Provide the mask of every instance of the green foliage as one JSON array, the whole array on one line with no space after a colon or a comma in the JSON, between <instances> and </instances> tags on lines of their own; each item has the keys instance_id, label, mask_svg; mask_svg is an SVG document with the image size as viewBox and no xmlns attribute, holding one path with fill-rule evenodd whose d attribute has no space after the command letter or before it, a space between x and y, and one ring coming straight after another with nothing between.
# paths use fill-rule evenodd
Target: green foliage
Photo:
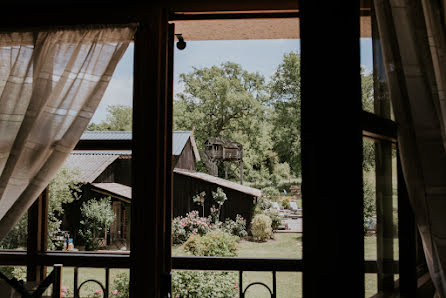
<instances>
[{"instance_id":1,"label":"green foliage","mask_svg":"<svg viewBox=\"0 0 446 298\"><path fill-rule=\"evenodd\" d=\"M221 230L212 230L203 236L197 235L191 235L184 245L185 250L193 255L198 256L237 256L237 248L236 243L239 239L239 237L230 234Z\"/></svg>"},{"instance_id":2,"label":"green foliage","mask_svg":"<svg viewBox=\"0 0 446 298\"><path fill-rule=\"evenodd\" d=\"M366 231L372 228L376 223L374 223L374 217L376 213L375 192L373 186L366 180L368 179L364 179L364 187L363 185L364 193L364 226L364 230Z\"/></svg>"},{"instance_id":3,"label":"green foliage","mask_svg":"<svg viewBox=\"0 0 446 298\"><path fill-rule=\"evenodd\" d=\"M240 65L231 62L227 62L221 65L208 68L195 68L192 72L179 75L185 87L184 92L178 95L178 99L174 101L174 128L182 130L193 130L200 153L204 148L204 142L211 137L225 137L239 142L243 145L244 163L244 180L259 183L269 183L277 158L277 154L273 152L271 135L272 127L269 122L269 108L264 105L268 96L264 78L257 73L250 73L242 69ZM228 174L230 179L238 179L239 170L230 168ZM203 168L201 164L197 168Z\"/></svg>"},{"instance_id":4,"label":"green foliage","mask_svg":"<svg viewBox=\"0 0 446 298\"><path fill-rule=\"evenodd\" d=\"M217 191L216 192L212 192L212 195L215 202L221 206L222 206L227 199L227 197L223 190L219 187L217 187Z\"/></svg>"},{"instance_id":5,"label":"green foliage","mask_svg":"<svg viewBox=\"0 0 446 298\"><path fill-rule=\"evenodd\" d=\"M260 214L264 212L266 210L270 208L271 208L272 204L271 200L264 197L259 197L255 199L254 214Z\"/></svg>"},{"instance_id":6,"label":"green foliage","mask_svg":"<svg viewBox=\"0 0 446 298\"><path fill-rule=\"evenodd\" d=\"M190 298L195 298L199 297L208 298L220 298L237 297L238 293L237 280L237 273L231 272L196 271L174 271L172 274L172 287L173 297Z\"/></svg>"},{"instance_id":7,"label":"green foliage","mask_svg":"<svg viewBox=\"0 0 446 298\"><path fill-rule=\"evenodd\" d=\"M273 128L272 132L273 134L272 139L275 140L273 148L278 155L280 162L286 162L289 164L291 171L294 176L299 177L301 170L301 153L300 142L301 120L300 66L300 55L294 52L291 52L283 56L283 61L278 67L273 75L269 86L270 94L269 103L274 107L272 114L271 121Z\"/></svg>"},{"instance_id":8,"label":"green foliage","mask_svg":"<svg viewBox=\"0 0 446 298\"><path fill-rule=\"evenodd\" d=\"M210 210L211 216L210 214L210 219L212 223L218 223L220 220L220 214L222 206L225 202L227 199L227 197L223 190L219 187L217 187L217 191L215 192L212 191L212 196L214 200L218 205L218 208L215 208L215 205L211 206Z\"/></svg>"},{"instance_id":9,"label":"green foliage","mask_svg":"<svg viewBox=\"0 0 446 298\"><path fill-rule=\"evenodd\" d=\"M4 266L0 267L0 272L10 279L14 278L18 280L26 281L27 272L27 268L24 266Z\"/></svg>"},{"instance_id":10,"label":"green foliage","mask_svg":"<svg viewBox=\"0 0 446 298\"><path fill-rule=\"evenodd\" d=\"M284 209L290 209L290 203L291 199L288 197L286 197L282 199L281 204Z\"/></svg>"},{"instance_id":11,"label":"green foliage","mask_svg":"<svg viewBox=\"0 0 446 298\"><path fill-rule=\"evenodd\" d=\"M61 220L64 213L64 204L68 204L80 198L81 189L81 185L76 177L80 174L78 170L71 170L67 168L61 168L49 184L49 195L48 218L48 247L50 250L55 249L54 241L56 235L60 233L60 227L62 220Z\"/></svg>"},{"instance_id":12,"label":"green foliage","mask_svg":"<svg viewBox=\"0 0 446 298\"><path fill-rule=\"evenodd\" d=\"M175 271L172 275L172 283L173 297L225 297L235 297L238 293L236 280L237 276L236 273L228 272L196 271ZM196 256L237 256L237 250L236 243L239 238L228 233L218 230L213 230L204 236L196 235L191 236L184 246L185 250Z\"/></svg>"},{"instance_id":13,"label":"green foliage","mask_svg":"<svg viewBox=\"0 0 446 298\"><path fill-rule=\"evenodd\" d=\"M251 223L251 232L253 236L254 240L261 241L266 241L271 238L272 230L272 221L270 217L264 214L258 214L256 215L255 215Z\"/></svg>"},{"instance_id":14,"label":"green foliage","mask_svg":"<svg viewBox=\"0 0 446 298\"><path fill-rule=\"evenodd\" d=\"M60 168L55 176L51 181L49 185L48 228L48 249L55 249L54 243L52 241L60 231L61 219L64 213L63 205L68 204L79 198L80 188L80 184L76 178L78 171L65 168ZM7 249L25 248L27 239L27 213L25 213L7 235L0 243L0 248Z\"/></svg>"},{"instance_id":15,"label":"green foliage","mask_svg":"<svg viewBox=\"0 0 446 298\"><path fill-rule=\"evenodd\" d=\"M123 272L121 273L120 273L114 278L113 283L111 288L112 290L109 297L116 298L129 298L129 281L130 283L129 274L127 273Z\"/></svg>"},{"instance_id":16,"label":"green foliage","mask_svg":"<svg viewBox=\"0 0 446 298\"><path fill-rule=\"evenodd\" d=\"M365 68L361 66L360 70L361 78L362 100L362 104L363 110L373 113L374 111L374 93L373 78L373 74L372 72L368 72ZM384 89L386 89L386 86L384 86ZM386 90L382 90L385 91L386 93Z\"/></svg>"},{"instance_id":17,"label":"green foliage","mask_svg":"<svg viewBox=\"0 0 446 298\"><path fill-rule=\"evenodd\" d=\"M274 231L278 230L278 229L281 224L281 219L278 211L276 210L268 210L263 213L270 217L271 221L272 221L271 226L271 227L273 230Z\"/></svg>"},{"instance_id":18,"label":"green foliage","mask_svg":"<svg viewBox=\"0 0 446 298\"><path fill-rule=\"evenodd\" d=\"M92 131L98 130L99 131L132 131L132 107L118 104L119 105L111 105L107 106L107 111L106 120L98 124L94 123L90 123L87 128L87 130Z\"/></svg>"},{"instance_id":19,"label":"green foliage","mask_svg":"<svg viewBox=\"0 0 446 298\"><path fill-rule=\"evenodd\" d=\"M222 229L226 232L239 237L243 237L247 236L246 225L246 220L239 214L236 215L236 219L235 221L229 218L226 219L222 226Z\"/></svg>"},{"instance_id":20,"label":"green foliage","mask_svg":"<svg viewBox=\"0 0 446 298\"><path fill-rule=\"evenodd\" d=\"M25 213L3 239L0 243L0 249L14 249L21 248L26 249L27 243L27 236L28 218L27 213Z\"/></svg>"},{"instance_id":21,"label":"green foliage","mask_svg":"<svg viewBox=\"0 0 446 298\"><path fill-rule=\"evenodd\" d=\"M269 186L261 189L262 195L265 198L274 201L280 196L280 191L275 187ZM265 209L267 209L266 207Z\"/></svg>"},{"instance_id":22,"label":"green foliage","mask_svg":"<svg viewBox=\"0 0 446 298\"><path fill-rule=\"evenodd\" d=\"M104 198L100 200L93 199L87 202L84 202L81 207L81 213L83 220L80 222L83 227L79 230L79 234L85 243L86 245L86 250L95 250L99 248L100 244L100 239L105 236L106 233L109 229L115 217L111 205L111 198Z\"/></svg>"}]
</instances>

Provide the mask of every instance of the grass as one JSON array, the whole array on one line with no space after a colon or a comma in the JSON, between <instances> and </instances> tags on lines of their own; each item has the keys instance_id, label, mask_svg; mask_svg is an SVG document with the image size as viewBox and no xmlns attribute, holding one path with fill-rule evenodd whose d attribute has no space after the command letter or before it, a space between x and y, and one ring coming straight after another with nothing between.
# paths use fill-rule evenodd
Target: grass
<instances>
[{"instance_id":1,"label":"grass","mask_svg":"<svg viewBox=\"0 0 446 298\"><path fill-rule=\"evenodd\" d=\"M83 281L90 280L96 280L100 282L105 286L105 268L78 268L78 287ZM64 286L70 290L73 294L74 286L74 267L63 267L62 274L62 286ZM101 289L100 286L92 282L88 282L81 288L80 297L87 297L97 290ZM120 273L125 272L129 273L129 269L110 269L110 290L113 291L113 282L116 276ZM52 271L52 267L48 267L47 271L48 275Z\"/></svg>"},{"instance_id":2,"label":"grass","mask_svg":"<svg viewBox=\"0 0 446 298\"><path fill-rule=\"evenodd\" d=\"M263 243L241 240L238 245L238 257L279 258L302 258L302 234L296 233L275 233L275 239ZM298 272L278 272L276 276L277 278L277 297L302 297L302 273ZM243 279L244 288L251 283L256 282L263 282L272 289L272 272L243 272ZM95 279L101 282L105 285L105 269L99 268L79 268L79 284L84 281L90 279ZM364 239L365 251L365 259L376 259L376 236L369 236ZM377 293L377 274L366 274L365 281L366 292L364 297L369 297ZM62 281L62 285L73 291L74 272L74 268L70 267L64 267ZM266 289L261 286L257 285L249 288L246 294L246 298L255 297L270 297ZM88 283L83 288L81 295L86 296L86 293L92 293L100 287L93 283ZM172 249L172 256L182 256L187 255L182 246L174 246ZM110 284L113 285L113 281L117 274L123 272L128 272L128 269L110 269ZM398 254L397 239L394 240L395 259L398 259ZM48 274L53 268L48 267Z\"/></svg>"},{"instance_id":3,"label":"grass","mask_svg":"<svg viewBox=\"0 0 446 298\"><path fill-rule=\"evenodd\" d=\"M241 240L239 244L238 253L238 257L251 257L268 258L272 257L279 258L302 258L302 241L301 234L295 233L275 233L275 239L264 243L253 242L245 240ZM277 274L277 285L278 297L302 297L302 273L281 272ZM249 283L261 281L272 288L272 274L269 272L245 272L243 277L244 289ZM376 259L376 236L367 236L364 241L365 251L364 250L365 259ZM365 289L366 287L365 297L370 297L377 293L377 274L366 274L365 279ZM246 297L270 297L267 291L260 286L252 286L246 294ZM173 256L182 256L187 255L182 246L175 246L172 250ZM398 259L398 240L394 238L394 243L395 259Z\"/></svg>"}]
</instances>

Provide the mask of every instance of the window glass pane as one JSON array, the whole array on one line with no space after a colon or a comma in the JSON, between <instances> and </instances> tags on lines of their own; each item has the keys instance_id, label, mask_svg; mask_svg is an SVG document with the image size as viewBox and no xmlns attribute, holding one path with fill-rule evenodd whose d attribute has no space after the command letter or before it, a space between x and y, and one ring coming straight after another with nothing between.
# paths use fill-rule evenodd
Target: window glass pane
<instances>
[{"instance_id":1,"label":"window glass pane","mask_svg":"<svg viewBox=\"0 0 446 298\"><path fill-rule=\"evenodd\" d=\"M126 253L130 250L130 219L131 197L131 162L132 154L131 150L108 150L102 146L100 151L94 148L87 150L74 150L67 159L49 185L48 250L69 251L95 251L108 252L117 251ZM133 60L134 43L131 43L118 65L103 97L87 129L81 137L81 141L96 140L100 141L131 140L132 116Z\"/></svg>"},{"instance_id":2,"label":"window glass pane","mask_svg":"<svg viewBox=\"0 0 446 298\"><path fill-rule=\"evenodd\" d=\"M387 88L387 83L383 60L380 40L377 28L376 29L375 18L369 15L361 16L361 27L360 50L362 100L363 110L385 118L394 120L394 117Z\"/></svg>"},{"instance_id":3,"label":"window glass pane","mask_svg":"<svg viewBox=\"0 0 446 298\"><path fill-rule=\"evenodd\" d=\"M173 297L236 297L240 297L240 278L239 272L184 270L175 270L172 275L172 283ZM271 297L270 291L273 292L273 281L272 272L243 272L242 277L242 289L246 298L253 297L259 298L266 297ZM302 273L298 272L276 272L276 297L289 298L302 297ZM197 294L195 296L191 295L191 293ZM253 283L262 283L263 285Z\"/></svg>"},{"instance_id":4,"label":"window glass pane","mask_svg":"<svg viewBox=\"0 0 446 298\"><path fill-rule=\"evenodd\" d=\"M9 232L0 242L0 249L26 250L27 246L27 238L28 220L28 216L27 211L19 220L13 228Z\"/></svg>"},{"instance_id":5,"label":"window glass pane","mask_svg":"<svg viewBox=\"0 0 446 298\"><path fill-rule=\"evenodd\" d=\"M106 290L106 272L105 268L77 268L77 279L78 277L77 287L80 291L78 296L82 297L103 297L103 291ZM122 298L129 298L129 269L109 269L109 286L108 293L109 297ZM62 272L61 297L74 297L75 285L76 268L72 267L63 267ZM51 295L52 291L52 285L46 292L47 295ZM47 268L47 274L51 273L53 267L49 266ZM98 281L102 286L102 287L97 283Z\"/></svg>"},{"instance_id":6,"label":"window glass pane","mask_svg":"<svg viewBox=\"0 0 446 298\"><path fill-rule=\"evenodd\" d=\"M364 138L363 143L364 156L363 165L364 193L364 227L365 231L364 246L364 252L365 260L376 262L382 273L376 275L378 288L379 293L388 293L393 290L395 277L391 264L398 259L398 214L396 164L396 151L393 144L389 142ZM369 277L366 276L366 293L373 292L374 287ZM371 297L367 293L366 297Z\"/></svg>"},{"instance_id":7,"label":"window glass pane","mask_svg":"<svg viewBox=\"0 0 446 298\"><path fill-rule=\"evenodd\" d=\"M239 237L236 250L231 255L243 257L267 257L302 258L302 210L300 148L300 39L296 36L288 39L236 40L189 40L184 50L175 49L173 158L174 168L173 191L173 256L192 254L201 255L196 250L192 251L188 242L199 238L193 234L211 238L215 231L224 231ZM194 36L192 27L183 27L183 22L176 25L176 33L180 33L185 37ZM298 29L298 19L287 19L286 22L294 22ZM237 26L237 22L232 22L230 26Z\"/></svg>"}]
</instances>

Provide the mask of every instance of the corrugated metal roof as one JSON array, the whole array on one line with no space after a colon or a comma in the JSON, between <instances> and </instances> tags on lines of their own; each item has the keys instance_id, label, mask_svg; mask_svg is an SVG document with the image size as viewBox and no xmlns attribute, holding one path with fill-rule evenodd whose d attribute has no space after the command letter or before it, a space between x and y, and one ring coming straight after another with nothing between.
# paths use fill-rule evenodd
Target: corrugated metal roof
<instances>
[{"instance_id":1,"label":"corrugated metal roof","mask_svg":"<svg viewBox=\"0 0 446 298\"><path fill-rule=\"evenodd\" d=\"M191 131L175 131L173 132L172 149L172 155L174 155L179 156L184 148L191 134Z\"/></svg>"},{"instance_id":2,"label":"corrugated metal roof","mask_svg":"<svg viewBox=\"0 0 446 298\"><path fill-rule=\"evenodd\" d=\"M200 172L191 171L182 169L175 168L173 172L198 179L225 187L254 196L259 197L262 195L261 191L258 189L246 186L227 180L217 177Z\"/></svg>"},{"instance_id":3,"label":"corrugated metal roof","mask_svg":"<svg viewBox=\"0 0 446 298\"><path fill-rule=\"evenodd\" d=\"M62 167L65 167L78 172L77 179L81 182L93 182L112 162L119 158L120 155L112 154L70 154Z\"/></svg>"},{"instance_id":4,"label":"corrugated metal roof","mask_svg":"<svg viewBox=\"0 0 446 298\"><path fill-rule=\"evenodd\" d=\"M72 154L83 155L116 155L120 156L125 155L131 155L133 151L129 150L74 150L70 153Z\"/></svg>"},{"instance_id":5,"label":"corrugated metal roof","mask_svg":"<svg viewBox=\"0 0 446 298\"><path fill-rule=\"evenodd\" d=\"M81 135L81 140L132 140L132 131L86 131ZM196 160L199 161L200 159L198 152L193 135L192 131L173 131L172 148L172 155L180 156L189 138L191 138L191 140ZM108 154L107 151L96 151L96 153L91 154ZM92 152L91 150L87 152ZM126 153L121 155L126 155ZM99 153L104 152L106 153Z\"/></svg>"},{"instance_id":6,"label":"corrugated metal roof","mask_svg":"<svg viewBox=\"0 0 446 298\"><path fill-rule=\"evenodd\" d=\"M80 139L83 140L132 140L132 132L130 131L85 131L82 135Z\"/></svg>"},{"instance_id":7,"label":"corrugated metal roof","mask_svg":"<svg viewBox=\"0 0 446 298\"><path fill-rule=\"evenodd\" d=\"M116 183L91 183L91 185L92 185L96 188L102 193L106 195L116 196L125 198L130 200L132 196L132 188L128 186L122 184ZM95 190L94 187L93 190Z\"/></svg>"}]
</instances>

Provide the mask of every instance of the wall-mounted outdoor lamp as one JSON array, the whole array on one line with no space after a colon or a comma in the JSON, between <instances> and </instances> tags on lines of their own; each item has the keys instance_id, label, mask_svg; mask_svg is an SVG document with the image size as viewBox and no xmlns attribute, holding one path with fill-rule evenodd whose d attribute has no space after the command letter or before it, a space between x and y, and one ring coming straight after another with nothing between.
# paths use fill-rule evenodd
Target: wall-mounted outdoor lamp
<instances>
[{"instance_id":1,"label":"wall-mounted outdoor lamp","mask_svg":"<svg viewBox=\"0 0 446 298\"><path fill-rule=\"evenodd\" d=\"M185 43L183 36L182 38L182 34L174 34L177 36L178 40L177 44L176 44L178 49L180 50L184 50L186 47L186 41Z\"/></svg>"}]
</instances>

